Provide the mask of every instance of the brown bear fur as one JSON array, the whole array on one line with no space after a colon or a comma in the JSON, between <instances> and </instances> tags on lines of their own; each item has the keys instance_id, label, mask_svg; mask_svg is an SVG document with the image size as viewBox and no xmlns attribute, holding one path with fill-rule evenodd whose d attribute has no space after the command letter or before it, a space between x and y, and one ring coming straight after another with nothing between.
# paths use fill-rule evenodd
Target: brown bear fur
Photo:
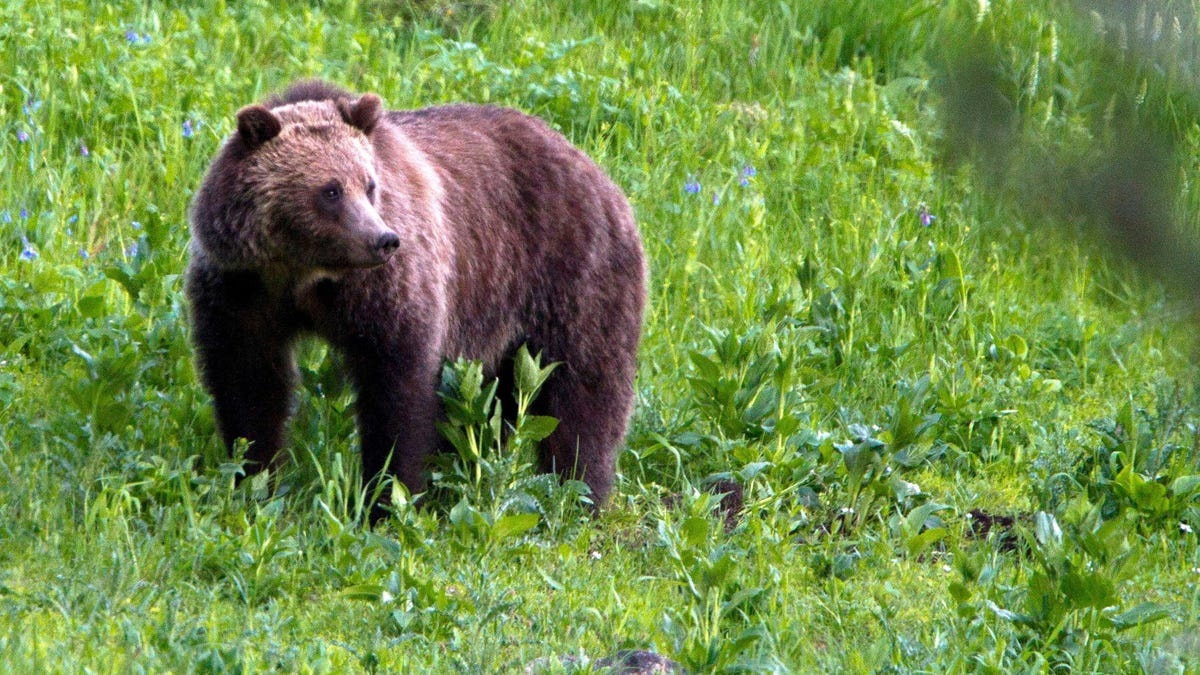
<instances>
[{"instance_id":1,"label":"brown bear fur","mask_svg":"<svg viewBox=\"0 0 1200 675\"><path fill-rule=\"evenodd\" d=\"M224 143L196 196L191 216L191 256L186 282L200 377L213 398L219 430L228 447L241 437L251 442L247 455L252 471L277 462L297 376L291 348L298 335L314 332L341 350L357 395L357 415L365 480L389 472L415 492L424 488L427 459L438 444L436 385L441 362L461 356L480 360L495 374L521 343L560 363L541 393L536 412L558 418L559 428L540 445L540 469L583 479L601 504L611 491L616 454L632 407L636 353L645 296L645 263L634 219L622 192L592 161L539 119L509 109L472 105L452 105L409 111L386 111L373 93L356 98L324 82L309 81L238 113L238 130Z\"/></svg>"}]
</instances>

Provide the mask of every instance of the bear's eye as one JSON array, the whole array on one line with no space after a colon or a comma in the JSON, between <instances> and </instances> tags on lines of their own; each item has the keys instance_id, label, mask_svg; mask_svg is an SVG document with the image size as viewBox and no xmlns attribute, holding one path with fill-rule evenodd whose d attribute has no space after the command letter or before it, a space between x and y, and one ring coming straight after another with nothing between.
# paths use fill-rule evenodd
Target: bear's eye
<instances>
[{"instance_id":1,"label":"bear's eye","mask_svg":"<svg viewBox=\"0 0 1200 675\"><path fill-rule=\"evenodd\" d=\"M330 184L321 189L321 197L328 202L333 203L338 202L342 196L342 189L340 185L334 184Z\"/></svg>"},{"instance_id":2,"label":"bear's eye","mask_svg":"<svg viewBox=\"0 0 1200 675\"><path fill-rule=\"evenodd\" d=\"M375 181L371 180L368 184L366 188L366 194L369 200L373 201L375 197L377 187Z\"/></svg>"}]
</instances>

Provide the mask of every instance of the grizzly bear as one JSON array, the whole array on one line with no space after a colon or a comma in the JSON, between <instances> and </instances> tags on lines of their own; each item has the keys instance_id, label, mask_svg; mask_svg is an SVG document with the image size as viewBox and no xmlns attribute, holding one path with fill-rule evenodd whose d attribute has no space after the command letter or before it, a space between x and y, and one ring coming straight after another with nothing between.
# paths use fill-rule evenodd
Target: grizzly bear
<instances>
[{"instance_id":1,"label":"grizzly bear","mask_svg":"<svg viewBox=\"0 0 1200 675\"><path fill-rule=\"evenodd\" d=\"M535 401L536 413L556 417L560 425L539 447L539 468L586 481L598 506L608 498L634 395L635 362L644 306L646 269L639 234L626 197L598 166L543 121L509 108L460 104L405 111L385 111L376 94L357 96L320 81L308 81L236 114L237 126L214 160L192 204L190 256L186 282L199 375L213 400L218 428L227 447L246 438L248 471L276 465L297 379L292 346L303 333L319 335L339 351L355 393L364 480L392 474L415 493L425 487L427 460L439 445L435 423L440 413L437 383L442 362L459 357L482 361L489 373L500 376L521 344L559 364Z\"/></svg>"}]
</instances>

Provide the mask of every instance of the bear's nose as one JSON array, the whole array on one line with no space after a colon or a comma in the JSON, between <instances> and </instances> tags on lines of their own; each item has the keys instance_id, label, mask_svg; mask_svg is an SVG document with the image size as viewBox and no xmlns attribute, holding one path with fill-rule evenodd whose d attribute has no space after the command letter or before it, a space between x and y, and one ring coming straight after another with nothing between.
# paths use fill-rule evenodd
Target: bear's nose
<instances>
[{"instance_id":1,"label":"bear's nose","mask_svg":"<svg viewBox=\"0 0 1200 675\"><path fill-rule=\"evenodd\" d=\"M375 244L374 249L379 253L385 256L389 255L395 251L399 246L400 242L398 235L392 232L388 232L380 235Z\"/></svg>"}]
</instances>

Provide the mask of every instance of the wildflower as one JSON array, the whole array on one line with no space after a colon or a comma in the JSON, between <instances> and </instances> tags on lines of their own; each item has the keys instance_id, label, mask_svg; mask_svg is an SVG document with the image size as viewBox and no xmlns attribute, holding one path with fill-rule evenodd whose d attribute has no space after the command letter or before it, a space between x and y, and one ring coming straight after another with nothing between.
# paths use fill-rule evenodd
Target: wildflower
<instances>
[{"instance_id":1,"label":"wildflower","mask_svg":"<svg viewBox=\"0 0 1200 675\"><path fill-rule=\"evenodd\" d=\"M68 225L74 224L78 219L78 215L76 214L70 217L67 221Z\"/></svg>"},{"instance_id":2,"label":"wildflower","mask_svg":"<svg viewBox=\"0 0 1200 675\"><path fill-rule=\"evenodd\" d=\"M80 154L82 157L86 157L90 156L90 152L88 148L84 142L80 140Z\"/></svg>"},{"instance_id":3,"label":"wildflower","mask_svg":"<svg viewBox=\"0 0 1200 675\"><path fill-rule=\"evenodd\" d=\"M719 204L720 202L720 198L719 194L715 190L712 195L712 203L714 206Z\"/></svg>"},{"instance_id":4,"label":"wildflower","mask_svg":"<svg viewBox=\"0 0 1200 675\"><path fill-rule=\"evenodd\" d=\"M127 30L125 33L125 39L131 44L137 44L139 37L137 31L131 30Z\"/></svg>"},{"instance_id":5,"label":"wildflower","mask_svg":"<svg viewBox=\"0 0 1200 675\"><path fill-rule=\"evenodd\" d=\"M28 141L30 137L29 133L24 130L18 130L17 134L17 138L20 143L24 143Z\"/></svg>"},{"instance_id":6,"label":"wildflower","mask_svg":"<svg viewBox=\"0 0 1200 675\"><path fill-rule=\"evenodd\" d=\"M698 194L701 190L701 185L694 177L690 177L684 186L684 191L689 194Z\"/></svg>"},{"instance_id":7,"label":"wildflower","mask_svg":"<svg viewBox=\"0 0 1200 675\"><path fill-rule=\"evenodd\" d=\"M757 174L756 168L750 165L743 166L743 168L739 178L739 185L743 187L748 187L751 181Z\"/></svg>"},{"instance_id":8,"label":"wildflower","mask_svg":"<svg viewBox=\"0 0 1200 675\"><path fill-rule=\"evenodd\" d=\"M192 122L189 118L182 123L182 134L184 138L193 138L194 132Z\"/></svg>"},{"instance_id":9,"label":"wildflower","mask_svg":"<svg viewBox=\"0 0 1200 675\"><path fill-rule=\"evenodd\" d=\"M19 217L22 219L27 219L29 214L28 215L28 211L26 208L22 207L19 212Z\"/></svg>"},{"instance_id":10,"label":"wildflower","mask_svg":"<svg viewBox=\"0 0 1200 675\"><path fill-rule=\"evenodd\" d=\"M12 219L11 215L8 211L4 211L0 216L0 221L3 221L5 223L11 223Z\"/></svg>"},{"instance_id":11,"label":"wildflower","mask_svg":"<svg viewBox=\"0 0 1200 675\"><path fill-rule=\"evenodd\" d=\"M125 252L127 258L133 258L137 257L139 249L137 241L135 241L127 248Z\"/></svg>"},{"instance_id":12,"label":"wildflower","mask_svg":"<svg viewBox=\"0 0 1200 675\"><path fill-rule=\"evenodd\" d=\"M28 117L32 117L32 114L42 107L42 102L30 98L23 106L23 112Z\"/></svg>"},{"instance_id":13,"label":"wildflower","mask_svg":"<svg viewBox=\"0 0 1200 675\"><path fill-rule=\"evenodd\" d=\"M135 230L139 230L142 228L142 224L138 221L131 221L131 225Z\"/></svg>"},{"instance_id":14,"label":"wildflower","mask_svg":"<svg viewBox=\"0 0 1200 675\"><path fill-rule=\"evenodd\" d=\"M79 256L84 260L89 259L90 255L86 249L81 247L78 252Z\"/></svg>"},{"instance_id":15,"label":"wildflower","mask_svg":"<svg viewBox=\"0 0 1200 675\"><path fill-rule=\"evenodd\" d=\"M21 240L23 247L20 257L21 259L29 261L36 259L38 257L38 253L32 248L32 246L25 236L21 236Z\"/></svg>"},{"instance_id":16,"label":"wildflower","mask_svg":"<svg viewBox=\"0 0 1200 675\"><path fill-rule=\"evenodd\" d=\"M924 227L928 227L937 219L929 210L926 204L922 203L919 208L918 212L919 220Z\"/></svg>"}]
</instances>

